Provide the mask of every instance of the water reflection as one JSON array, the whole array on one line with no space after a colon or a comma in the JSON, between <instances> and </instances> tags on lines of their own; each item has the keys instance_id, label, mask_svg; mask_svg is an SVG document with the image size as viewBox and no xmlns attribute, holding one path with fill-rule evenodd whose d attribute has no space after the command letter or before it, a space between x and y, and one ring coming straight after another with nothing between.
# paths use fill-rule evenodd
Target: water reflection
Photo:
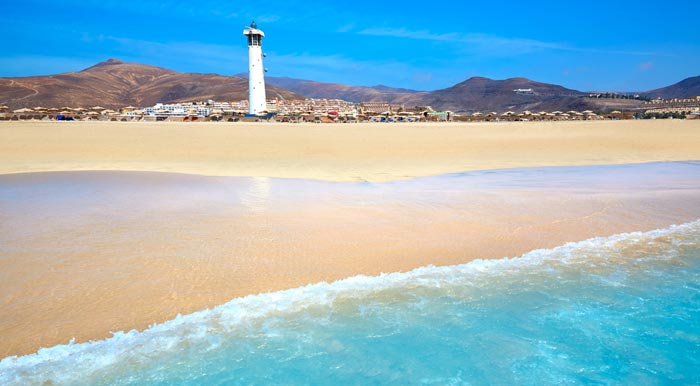
<instances>
[{"instance_id":1,"label":"water reflection","mask_svg":"<svg viewBox=\"0 0 700 386\"><path fill-rule=\"evenodd\" d=\"M259 214L268 210L271 190L271 183L270 178L264 177L253 177L251 180L247 190L241 193L240 198L240 203L250 212L254 214Z\"/></svg>"}]
</instances>

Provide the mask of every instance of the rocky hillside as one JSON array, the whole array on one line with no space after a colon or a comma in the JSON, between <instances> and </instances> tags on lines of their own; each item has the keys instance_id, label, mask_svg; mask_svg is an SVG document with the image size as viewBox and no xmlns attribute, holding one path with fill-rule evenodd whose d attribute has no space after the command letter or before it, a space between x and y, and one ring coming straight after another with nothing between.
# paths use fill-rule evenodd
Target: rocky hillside
<instances>
[{"instance_id":1,"label":"rocky hillside","mask_svg":"<svg viewBox=\"0 0 700 386\"><path fill-rule=\"evenodd\" d=\"M642 94L653 99L658 98L666 99L679 98L688 98L694 96L700 96L700 76L687 78L673 85L645 92Z\"/></svg>"},{"instance_id":2,"label":"rocky hillside","mask_svg":"<svg viewBox=\"0 0 700 386\"><path fill-rule=\"evenodd\" d=\"M343 85L344 84L327 83L284 77L266 77L266 83L283 88L310 98L331 99L341 99L347 101L356 103L366 101L385 101L398 104L429 93L412 90L399 88L394 88L381 85L371 87ZM247 74L239 74L240 77L247 77Z\"/></svg>"},{"instance_id":3,"label":"rocky hillside","mask_svg":"<svg viewBox=\"0 0 700 386\"><path fill-rule=\"evenodd\" d=\"M9 78L0 78L0 105L6 105L13 108L41 106L46 107L89 107L97 105L110 108L116 108L129 105L138 106L151 106L158 102L195 101L212 99L223 101L235 101L248 99L248 81L239 77L230 77L213 74L182 73L158 67L134 63L126 63L113 58L84 70L56 75ZM271 85L267 89L268 96L292 99L304 98L294 93Z\"/></svg>"}]
</instances>

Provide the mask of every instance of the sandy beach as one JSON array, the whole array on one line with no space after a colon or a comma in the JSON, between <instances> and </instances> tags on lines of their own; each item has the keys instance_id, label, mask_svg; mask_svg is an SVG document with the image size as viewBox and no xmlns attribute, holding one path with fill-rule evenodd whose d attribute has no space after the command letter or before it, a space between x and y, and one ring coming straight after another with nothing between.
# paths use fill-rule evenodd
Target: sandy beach
<instances>
[{"instance_id":1,"label":"sandy beach","mask_svg":"<svg viewBox=\"0 0 700 386\"><path fill-rule=\"evenodd\" d=\"M188 313L219 305L236 297L346 278L358 274L374 275L426 266L458 264L481 258L515 257L536 248L547 248L592 237L659 228L700 218L700 184L696 165L620 167L504 170L500 169L587 165L616 165L666 161L700 161L700 123L682 121L607 122L470 124L351 124L347 125L114 123L0 123L0 273L0 357L26 354L74 339L79 342L108 337L112 331L139 329ZM495 173L477 172L453 176L416 178L497 169ZM136 173L84 171L132 171Z\"/></svg>"},{"instance_id":2,"label":"sandy beach","mask_svg":"<svg viewBox=\"0 0 700 386\"><path fill-rule=\"evenodd\" d=\"M422 124L366 124L326 125L320 124L180 123L54 122L0 122L0 174L48 171L102 170L157 171L219 176L240 176L317 179L335 181L385 181L467 171L540 166L595 165L700 159L700 123L696 121L667 120L613 121Z\"/></svg>"}]
</instances>

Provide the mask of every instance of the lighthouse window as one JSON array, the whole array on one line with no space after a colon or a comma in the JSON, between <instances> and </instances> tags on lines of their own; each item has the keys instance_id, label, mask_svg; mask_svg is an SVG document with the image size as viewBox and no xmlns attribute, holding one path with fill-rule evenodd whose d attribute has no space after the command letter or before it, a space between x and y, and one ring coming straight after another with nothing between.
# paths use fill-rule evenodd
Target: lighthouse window
<instances>
[{"instance_id":1,"label":"lighthouse window","mask_svg":"<svg viewBox=\"0 0 700 386\"><path fill-rule=\"evenodd\" d=\"M261 36L259 35L249 35L249 45L254 46L261 46Z\"/></svg>"}]
</instances>

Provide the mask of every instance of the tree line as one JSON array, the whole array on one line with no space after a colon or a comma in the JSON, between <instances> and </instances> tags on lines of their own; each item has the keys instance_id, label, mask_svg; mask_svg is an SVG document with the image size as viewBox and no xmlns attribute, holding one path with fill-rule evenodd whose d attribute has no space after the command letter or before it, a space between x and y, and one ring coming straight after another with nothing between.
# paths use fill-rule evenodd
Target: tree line
<instances>
[{"instance_id":1,"label":"tree line","mask_svg":"<svg viewBox=\"0 0 700 386\"><path fill-rule=\"evenodd\" d=\"M651 98L644 96L636 94L628 94L612 93L608 92L606 93L592 93L588 95L588 98L599 99L623 99L634 100L651 101Z\"/></svg>"}]
</instances>

